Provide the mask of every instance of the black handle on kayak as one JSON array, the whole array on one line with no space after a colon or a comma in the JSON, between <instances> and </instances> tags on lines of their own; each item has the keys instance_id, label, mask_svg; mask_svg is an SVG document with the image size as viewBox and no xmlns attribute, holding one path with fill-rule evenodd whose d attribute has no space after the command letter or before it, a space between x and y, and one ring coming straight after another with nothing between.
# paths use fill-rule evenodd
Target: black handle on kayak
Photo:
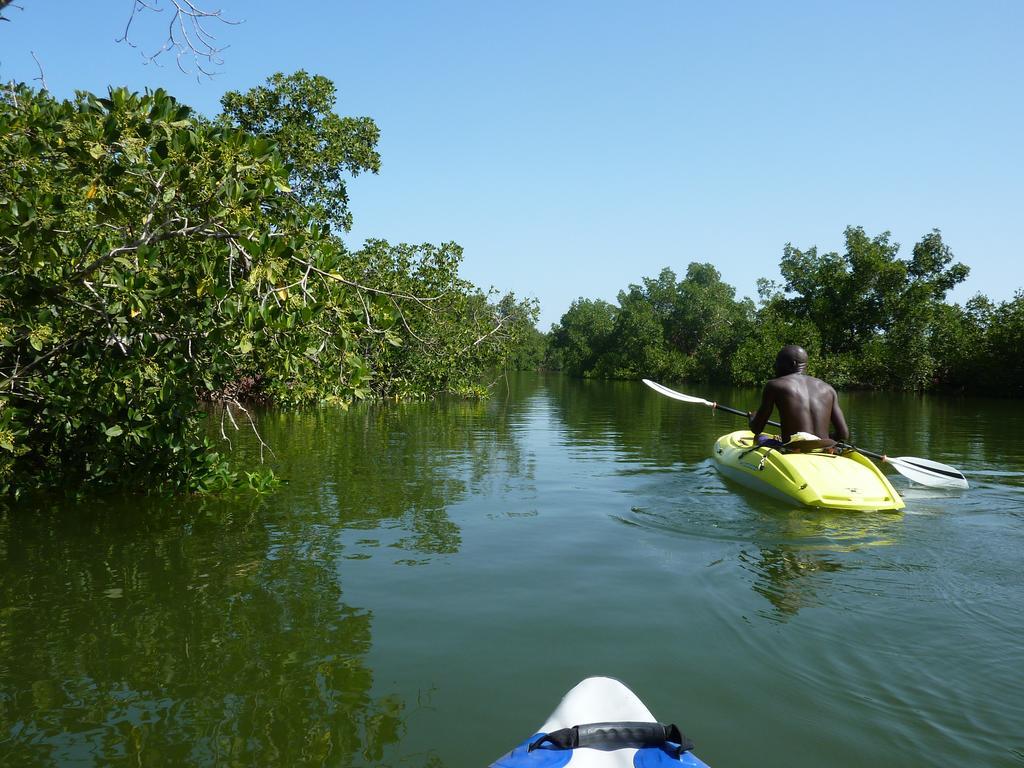
<instances>
[{"instance_id":1,"label":"black handle on kayak","mask_svg":"<svg viewBox=\"0 0 1024 768\"><path fill-rule=\"evenodd\" d=\"M682 733L675 724L665 724L654 722L606 722L579 725L554 731L541 736L529 745L529 752L549 743L554 749L571 749L579 747L586 747L603 750L612 750L627 747L666 747L677 759L682 753L694 749L694 743Z\"/></svg>"}]
</instances>

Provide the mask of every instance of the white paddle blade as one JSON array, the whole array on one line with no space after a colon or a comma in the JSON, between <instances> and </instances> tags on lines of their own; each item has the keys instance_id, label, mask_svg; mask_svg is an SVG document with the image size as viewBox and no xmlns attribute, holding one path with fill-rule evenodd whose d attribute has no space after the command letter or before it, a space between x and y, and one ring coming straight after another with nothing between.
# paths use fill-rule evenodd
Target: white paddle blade
<instances>
[{"instance_id":1,"label":"white paddle blade","mask_svg":"<svg viewBox=\"0 0 1024 768\"><path fill-rule=\"evenodd\" d=\"M714 403L702 398L684 394L671 389L651 380L646 379L642 379L643 383L655 391L665 396L682 401L714 407Z\"/></svg>"},{"instance_id":2,"label":"white paddle blade","mask_svg":"<svg viewBox=\"0 0 1024 768\"><path fill-rule=\"evenodd\" d=\"M927 459L915 457L886 457L886 461L892 465L898 472L913 481L926 486L940 488L952 488L965 489L969 487L968 482L962 473L954 467Z\"/></svg>"}]
</instances>

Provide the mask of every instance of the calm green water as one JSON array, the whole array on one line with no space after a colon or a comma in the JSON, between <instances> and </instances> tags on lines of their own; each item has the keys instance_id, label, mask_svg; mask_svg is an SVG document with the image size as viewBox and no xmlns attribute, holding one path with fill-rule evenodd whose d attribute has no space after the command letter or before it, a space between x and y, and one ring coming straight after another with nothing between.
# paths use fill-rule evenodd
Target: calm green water
<instances>
[{"instance_id":1,"label":"calm green water","mask_svg":"<svg viewBox=\"0 0 1024 768\"><path fill-rule=\"evenodd\" d=\"M566 690L586 675L611 675L628 683L663 721L676 721L696 741L698 754L715 766L1022 766L1024 753L1024 405L1017 402L849 394L843 400L857 443L880 452L928 457L961 467L973 483L967 492L938 492L894 481L908 501L903 513L835 514L794 509L724 484L707 459L714 437L739 426L737 418L661 398L638 383L604 383L527 375L509 379L492 401L391 405L299 415L265 414L261 428L289 485L272 496L232 501L130 500L21 506L0 514L0 765L231 765L484 766L538 726ZM756 393L700 388L695 393L740 407L756 405ZM255 450L243 434L234 449Z\"/></svg>"}]
</instances>

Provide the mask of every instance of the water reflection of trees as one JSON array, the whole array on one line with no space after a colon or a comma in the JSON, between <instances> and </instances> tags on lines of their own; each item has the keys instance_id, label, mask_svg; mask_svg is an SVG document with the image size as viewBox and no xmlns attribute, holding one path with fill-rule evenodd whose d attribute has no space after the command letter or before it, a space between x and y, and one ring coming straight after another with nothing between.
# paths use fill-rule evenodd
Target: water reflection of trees
<instances>
[{"instance_id":1,"label":"water reflection of trees","mask_svg":"<svg viewBox=\"0 0 1024 768\"><path fill-rule=\"evenodd\" d=\"M371 613L344 604L339 580L323 560L268 555L273 543L265 511L256 505L172 511L136 502L99 510L67 509L29 515L8 512L0 525L4 564L0 624L1 754L11 764L350 764L361 759L371 764L401 735L404 703L394 697L371 695L373 677L364 660L371 644Z\"/></svg>"},{"instance_id":2,"label":"water reflection of trees","mask_svg":"<svg viewBox=\"0 0 1024 768\"><path fill-rule=\"evenodd\" d=\"M706 408L670 400L633 381L598 381L574 379L567 376L550 376L546 383L552 395L551 401L566 430L572 444L592 446L606 446L622 453L626 459L632 458L658 466L671 466L679 462L696 463L708 459L715 422Z\"/></svg>"},{"instance_id":3,"label":"water reflection of trees","mask_svg":"<svg viewBox=\"0 0 1024 768\"><path fill-rule=\"evenodd\" d=\"M0 511L0 764L115 764L378 765L403 735L407 703L397 695L375 692L374 673L366 661L372 645L372 611L350 605L342 588L353 556L376 557L382 540L411 558L442 557L459 551L462 534L447 509L501 470L513 474L523 471L523 457L501 401L426 403L287 415L263 414L260 432L274 450L276 471L288 481L281 491L267 497L208 501L102 501ZM241 459L259 450L242 432L232 436ZM427 764L441 765L436 754L420 755Z\"/></svg>"},{"instance_id":4,"label":"water reflection of trees","mask_svg":"<svg viewBox=\"0 0 1024 768\"><path fill-rule=\"evenodd\" d=\"M357 406L347 412L331 409L301 413L267 414L261 421L262 436L275 449L275 471L288 482L286 498L308 518L318 520L319 534L334 537L336 547L340 531L371 531L396 534L390 546L421 555L443 555L457 553L461 545L461 531L448 515L448 508L503 474L520 475L527 471L515 426L509 422L503 397L487 401L446 400L430 402ZM282 516L281 524L287 526L295 517L295 508ZM250 444L241 450L254 451Z\"/></svg>"}]
</instances>

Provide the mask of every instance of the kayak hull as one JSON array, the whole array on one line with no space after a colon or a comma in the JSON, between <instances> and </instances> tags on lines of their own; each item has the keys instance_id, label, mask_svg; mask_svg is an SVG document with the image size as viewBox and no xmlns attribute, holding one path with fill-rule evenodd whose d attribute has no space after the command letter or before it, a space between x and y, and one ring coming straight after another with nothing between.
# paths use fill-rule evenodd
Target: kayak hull
<instances>
[{"instance_id":1,"label":"kayak hull","mask_svg":"<svg viewBox=\"0 0 1024 768\"><path fill-rule=\"evenodd\" d=\"M879 468L868 458L853 450L839 454L817 451L802 453L784 453L774 448L754 447L752 433L745 429L721 436L714 445L712 457L717 468L726 478L781 501L814 508L855 511L897 511L905 506L902 498Z\"/></svg>"},{"instance_id":2,"label":"kayak hull","mask_svg":"<svg viewBox=\"0 0 1024 768\"><path fill-rule=\"evenodd\" d=\"M669 750L656 747L605 749L581 747L573 749L537 749L529 752L529 745L542 735L588 723L623 722L657 722L650 711L636 695L620 681L605 677L592 677L584 680L567 693L558 706L536 733L491 765L490 768L643 768L672 767L709 768L690 751L677 756Z\"/></svg>"}]
</instances>

